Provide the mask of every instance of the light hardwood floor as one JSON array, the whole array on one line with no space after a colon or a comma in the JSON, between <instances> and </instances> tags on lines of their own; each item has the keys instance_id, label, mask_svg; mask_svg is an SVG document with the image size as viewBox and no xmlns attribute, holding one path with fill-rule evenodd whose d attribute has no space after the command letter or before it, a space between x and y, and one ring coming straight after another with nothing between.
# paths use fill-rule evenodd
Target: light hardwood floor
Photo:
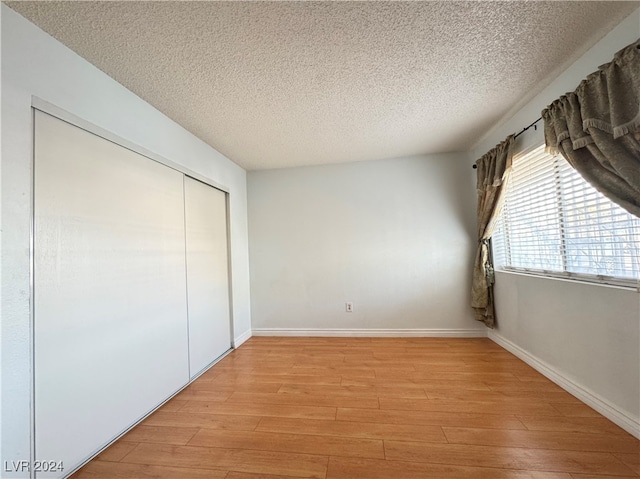
<instances>
[{"instance_id":1,"label":"light hardwood floor","mask_svg":"<svg viewBox=\"0 0 640 479\"><path fill-rule=\"evenodd\" d=\"M203 376L79 471L72 478L131 479L295 479L299 478L354 479L443 479L451 478L524 479L628 479L640 477L640 442L488 339L382 338L280 338L254 337L206 372Z\"/></svg>"}]
</instances>

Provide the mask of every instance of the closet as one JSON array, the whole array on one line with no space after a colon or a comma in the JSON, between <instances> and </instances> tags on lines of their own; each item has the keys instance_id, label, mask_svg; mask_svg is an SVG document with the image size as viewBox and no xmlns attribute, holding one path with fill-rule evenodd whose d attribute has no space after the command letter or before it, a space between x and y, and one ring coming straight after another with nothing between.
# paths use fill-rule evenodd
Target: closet
<instances>
[{"instance_id":1,"label":"closet","mask_svg":"<svg viewBox=\"0 0 640 479\"><path fill-rule=\"evenodd\" d=\"M227 194L184 173L42 111L34 110L34 225L33 229L34 413L35 456L37 460L63 461L66 472L38 473L36 477L63 477L153 410L231 348L227 211Z\"/></svg>"},{"instance_id":2,"label":"closet","mask_svg":"<svg viewBox=\"0 0 640 479\"><path fill-rule=\"evenodd\" d=\"M226 225L226 202L224 193L192 178L184 176L186 247L186 267L189 326L189 355L190 375L191 379L210 364L212 360L230 348L230 321L211 321L211 318L228 318L229 304L227 231L218 225Z\"/></svg>"}]
</instances>

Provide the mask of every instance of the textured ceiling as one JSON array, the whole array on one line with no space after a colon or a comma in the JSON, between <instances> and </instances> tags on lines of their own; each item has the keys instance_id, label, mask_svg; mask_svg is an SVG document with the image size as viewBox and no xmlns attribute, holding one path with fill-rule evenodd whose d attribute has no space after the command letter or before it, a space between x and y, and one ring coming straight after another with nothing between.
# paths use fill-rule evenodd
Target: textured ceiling
<instances>
[{"instance_id":1,"label":"textured ceiling","mask_svg":"<svg viewBox=\"0 0 640 479\"><path fill-rule=\"evenodd\" d=\"M213 147L246 169L257 169L377 159L419 154L466 150L507 113L533 97L561 71L638 6L639 2L559 1L464 2L452 1L405 2L101 2L25 2L6 2L7 4Z\"/></svg>"}]
</instances>

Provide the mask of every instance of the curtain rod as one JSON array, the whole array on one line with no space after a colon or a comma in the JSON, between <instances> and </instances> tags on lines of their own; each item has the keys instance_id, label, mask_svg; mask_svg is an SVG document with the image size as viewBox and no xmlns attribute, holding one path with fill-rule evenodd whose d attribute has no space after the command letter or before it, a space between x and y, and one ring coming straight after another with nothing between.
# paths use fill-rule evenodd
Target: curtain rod
<instances>
[{"instance_id":1,"label":"curtain rod","mask_svg":"<svg viewBox=\"0 0 640 479\"><path fill-rule=\"evenodd\" d=\"M521 131L514 135L514 139L516 138L526 131L532 127L537 130L537 123L542 120L542 117L540 117L529 125L523 128Z\"/></svg>"},{"instance_id":2,"label":"curtain rod","mask_svg":"<svg viewBox=\"0 0 640 479\"><path fill-rule=\"evenodd\" d=\"M516 138L532 127L536 130L537 130L537 123L542 120L542 116L533 122L529 125L525 127L520 131L516 134L514 134L514 139ZM476 164L475 163L472 167L474 169L478 168Z\"/></svg>"}]
</instances>

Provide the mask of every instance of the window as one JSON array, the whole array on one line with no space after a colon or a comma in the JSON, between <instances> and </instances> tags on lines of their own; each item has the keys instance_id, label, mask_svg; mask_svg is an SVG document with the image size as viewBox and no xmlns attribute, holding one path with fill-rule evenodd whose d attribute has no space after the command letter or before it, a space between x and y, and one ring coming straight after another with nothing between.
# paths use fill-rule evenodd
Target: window
<instances>
[{"instance_id":1,"label":"window","mask_svg":"<svg viewBox=\"0 0 640 479\"><path fill-rule=\"evenodd\" d=\"M566 161L561 155L554 156L547 154L542 146L514 161L510 180L507 186L505 203L498 220L492 241L494 260L497 269L535 273L553 276L568 277L611 284L637 286L640 279L640 220L606 198L586 182Z\"/></svg>"}]
</instances>

